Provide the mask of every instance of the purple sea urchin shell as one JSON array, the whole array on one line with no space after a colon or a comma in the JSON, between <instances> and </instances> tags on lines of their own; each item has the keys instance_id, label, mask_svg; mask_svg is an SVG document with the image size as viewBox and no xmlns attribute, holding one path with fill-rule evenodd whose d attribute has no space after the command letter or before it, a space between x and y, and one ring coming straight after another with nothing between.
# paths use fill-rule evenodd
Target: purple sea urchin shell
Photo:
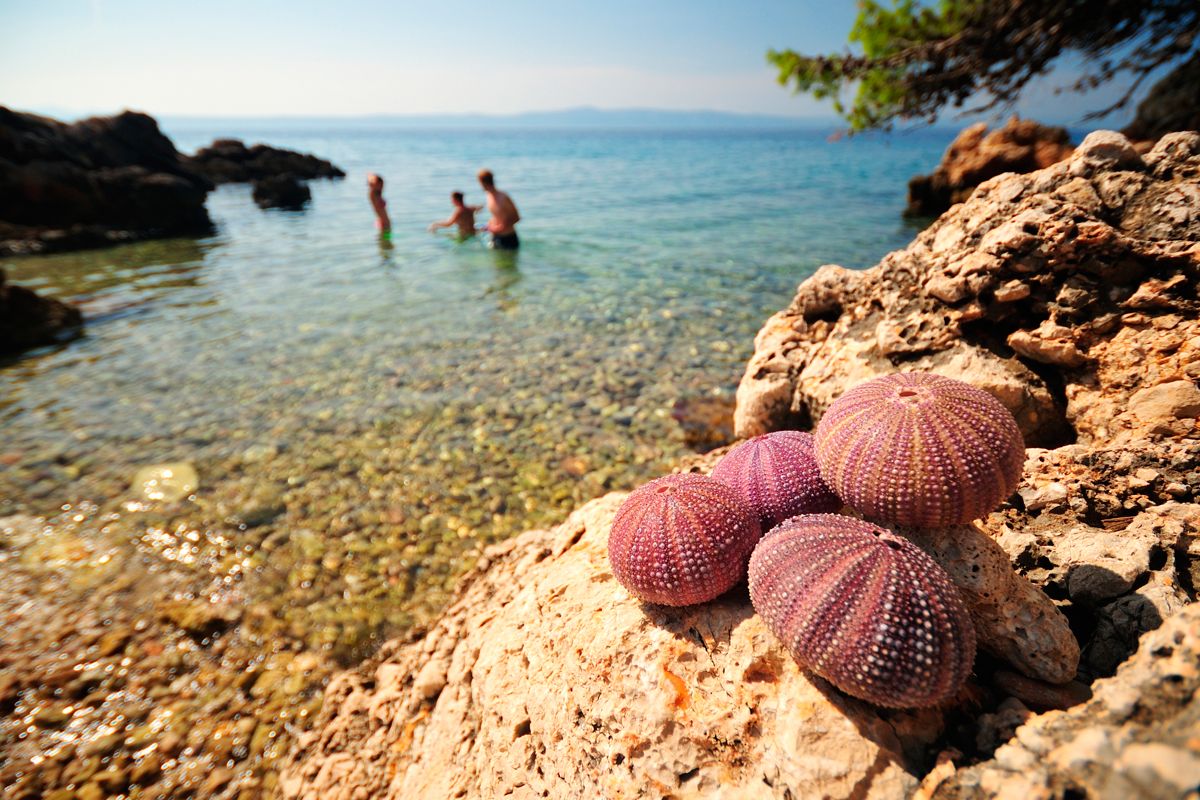
<instances>
[{"instance_id":1,"label":"purple sea urchin shell","mask_svg":"<svg viewBox=\"0 0 1200 800\"><path fill-rule=\"evenodd\" d=\"M871 380L848 391L830 406L815 432L816 453L822 476L840 497L869 518L905 526L942 527L964 523L986 515L1017 488L1024 460L1023 437L1009 411L993 396L962 382L930 373L911 372L893 374Z\"/></svg>"},{"instance_id":2,"label":"purple sea urchin shell","mask_svg":"<svg viewBox=\"0 0 1200 800\"><path fill-rule=\"evenodd\" d=\"M795 431L779 431L751 438L731 450L717 464L711 473L714 479L736 489L758 515L764 531L794 515L838 511L843 504L821 477L815 456L813 435Z\"/></svg>"},{"instance_id":3,"label":"purple sea urchin shell","mask_svg":"<svg viewBox=\"0 0 1200 800\"><path fill-rule=\"evenodd\" d=\"M755 609L800 664L825 678L842 691L881 706L899 708L930 706L954 697L970 673L975 655L975 632L962 599L944 571L907 539L861 520L833 514L795 516L767 533L755 548L749 566L750 596Z\"/></svg>"},{"instance_id":4,"label":"purple sea urchin shell","mask_svg":"<svg viewBox=\"0 0 1200 800\"><path fill-rule=\"evenodd\" d=\"M675 606L691 605L711 600L731 588L745 573L748 556L762 534L758 519L735 490L710 478L694 473L666 475L642 486L630 494L618 510L611 529L608 546L610 564L618 581L636 597L650 603Z\"/></svg>"}]
</instances>

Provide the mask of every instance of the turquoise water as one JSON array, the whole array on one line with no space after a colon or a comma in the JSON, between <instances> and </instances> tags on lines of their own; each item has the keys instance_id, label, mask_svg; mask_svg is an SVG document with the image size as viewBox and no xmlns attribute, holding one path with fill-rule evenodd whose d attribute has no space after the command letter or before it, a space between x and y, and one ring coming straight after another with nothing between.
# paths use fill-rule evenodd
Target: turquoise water
<instances>
[{"instance_id":1,"label":"turquoise water","mask_svg":"<svg viewBox=\"0 0 1200 800\"><path fill-rule=\"evenodd\" d=\"M303 213L258 210L244 185L223 186L208 201L219 233L208 239L134 245L105 251L2 261L12 280L78 302L94 321L86 339L61 350L29 358L0 371L0 414L9 447L70 447L82 430L95 443L145 434L157 437L140 459L178 456L177 440L198 429L229 425L254 439L265 410L285 407L293 425L303 425L325 410L341 418L352 413L339 399L385 375L390 390L369 392L353 404L358 425L393 410L454 399L482 380L500 394L508 384L543 392L556 390L554 364L605 363L637 346L644 348L629 366L656 387L655 403L675 394L732 386L761 320L787 301L796 283L823 262L865 267L912 237L899 218L906 178L932 164L946 141L936 133L897 141L826 142L824 133L465 132L295 131L211 131L193 127L172 133L181 150L190 151L223 134L318 153L347 170L347 180L313 182L313 203ZM483 202L473 174L481 165L491 168L522 209L522 248L515 259L425 232L426 224L449 215L448 191L462 188L471 202ZM395 232L390 244L376 240L363 186L367 170L383 174ZM333 373L339 385L314 392Z\"/></svg>"}]
</instances>

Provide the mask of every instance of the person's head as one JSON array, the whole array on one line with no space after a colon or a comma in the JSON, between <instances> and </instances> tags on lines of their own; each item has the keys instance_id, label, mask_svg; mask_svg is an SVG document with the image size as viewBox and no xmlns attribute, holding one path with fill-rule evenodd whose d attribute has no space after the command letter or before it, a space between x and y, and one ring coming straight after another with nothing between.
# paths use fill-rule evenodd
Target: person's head
<instances>
[{"instance_id":1,"label":"person's head","mask_svg":"<svg viewBox=\"0 0 1200 800\"><path fill-rule=\"evenodd\" d=\"M464 194L460 191L453 191L451 195L452 202L457 206L462 206L464 203Z\"/></svg>"},{"instance_id":2,"label":"person's head","mask_svg":"<svg viewBox=\"0 0 1200 800\"><path fill-rule=\"evenodd\" d=\"M382 192L384 185L384 180L380 175L373 173L368 173L367 180L368 185L371 191L378 192Z\"/></svg>"},{"instance_id":3,"label":"person's head","mask_svg":"<svg viewBox=\"0 0 1200 800\"><path fill-rule=\"evenodd\" d=\"M477 175L480 184L485 191L493 191L495 187L493 173L487 169L483 169Z\"/></svg>"}]
</instances>

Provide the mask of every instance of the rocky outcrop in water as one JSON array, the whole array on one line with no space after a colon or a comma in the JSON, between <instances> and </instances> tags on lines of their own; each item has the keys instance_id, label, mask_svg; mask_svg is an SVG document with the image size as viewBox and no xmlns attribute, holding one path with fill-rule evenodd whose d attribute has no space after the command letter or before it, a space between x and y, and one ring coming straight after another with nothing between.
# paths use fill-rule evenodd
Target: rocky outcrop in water
<instances>
[{"instance_id":1,"label":"rocky outcrop in water","mask_svg":"<svg viewBox=\"0 0 1200 800\"><path fill-rule=\"evenodd\" d=\"M1147 95L1138 106L1134 120L1121 132L1135 142L1145 142L1147 147L1163 135L1175 131L1200 130L1200 53L1196 53L1153 86Z\"/></svg>"},{"instance_id":2,"label":"rocky outcrop in water","mask_svg":"<svg viewBox=\"0 0 1200 800\"><path fill-rule=\"evenodd\" d=\"M203 202L212 183L186 166L172 144L150 116L128 111L112 117L96 117L69 124L0 107L0 255L75 249L162 236L203 234L213 227Z\"/></svg>"},{"instance_id":3,"label":"rocky outcrop in water","mask_svg":"<svg viewBox=\"0 0 1200 800\"><path fill-rule=\"evenodd\" d=\"M311 192L308 186L289 174L286 174L254 180L252 188L252 196L256 204L261 208L279 208L289 210L301 210L311 199Z\"/></svg>"},{"instance_id":4,"label":"rocky outcrop in water","mask_svg":"<svg viewBox=\"0 0 1200 800\"><path fill-rule=\"evenodd\" d=\"M295 179L340 178L345 176L344 172L329 162L311 155L257 143L249 147L237 139L217 139L210 146L201 149L187 160L190 167L203 174L215 183L253 182L290 175Z\"/></svg>"},{"instance_id":5,"label":"rocky outcrop in water","mask_svg":"<svg viewBox=\"0 0 1200 800\"><path fill-rule=\"evenodd\" d=\"M279 784L287 798L455 796L893 797L1092 796L1186 797L1196 784L1197 582L1200 578L1200 365L1196 283L1200 259L1200 135L1166 136L1143 160L1119 134L1100 133L1087 138L1070 161L1030 175L999 176L902 250L862 273L827 266L802 285L792 306L767 321L739 392L738 423L742 436L816 420L832 398L860 380L902 368L932 369L996 393L1021 419L1030 447L1018 493L971 529L925 535L917 542L946 566L972 611L983 649L966 690L945 709L896 713L861 704L800 671L752 611L743 587L702 606L678 610L643 606L620 589L607 566L605 537L622 494L591 502L553 532L533 531L488 551L441 620L426 633L387 644L373 661L334 680L316 726L294 749ZM713 454L688 467L707 469Z\"/></svg>"},{"instance_id":6,"label":"rocky outcrop in water","mask_svg":"<svg viewBox=\"0 0 1200 800\"><path fill-rule=\"evenodd\" d=\"M0 354L10 354L34 347L61 342L77 337L82 329L82 318L79 310L53 298L45 298L26 288L7 284L5 272L0 269Z\"/></svg>"},{"instance_id":7,"label":"rocky outcrop in water","mask_svg":"<svg viewBox=\"0 0 1200 800\"><path fill-rule=\"evenodd\" d=\"M906 214L914 216L936 216L948 210L952 205L965 201L979 184L1000 174L1010 172L1025 173L1050 166L1069 156L1072 150L1067 131L1060 127L1045 126L1030 120L1023 120L1013 117L1002 127L988 133L986 123L974 124L961 131L945 152L941 162L932 174L914 177L909 184Z\"/></svg>"}]
</instances>

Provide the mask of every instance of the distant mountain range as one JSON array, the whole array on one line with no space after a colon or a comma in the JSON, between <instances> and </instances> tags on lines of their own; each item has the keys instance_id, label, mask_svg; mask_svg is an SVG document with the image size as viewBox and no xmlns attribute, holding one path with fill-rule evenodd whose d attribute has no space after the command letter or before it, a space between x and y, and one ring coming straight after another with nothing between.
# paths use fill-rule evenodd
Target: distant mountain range
<instances>
[{"instance_id":1,"label":"distant mountain range","mask_svg":"<svg viewBox=\"0 0 1200 800\"><path fill-rule=\"evenodd\" d=\"M249 124L259 127L311 125L374 128L452 128L475 129L515 128L562 129L790 129L837 126L833 119L807 118L701 110L684 111L655 109L599 109L592 106L552 111L539 111L502 115L470 113L462 114L389 114L356 116L190 117L169 115L159 118L166 125L176 130L192 126L211 128L215 126L244 127Z\"/></svg>"}]
</instances>

